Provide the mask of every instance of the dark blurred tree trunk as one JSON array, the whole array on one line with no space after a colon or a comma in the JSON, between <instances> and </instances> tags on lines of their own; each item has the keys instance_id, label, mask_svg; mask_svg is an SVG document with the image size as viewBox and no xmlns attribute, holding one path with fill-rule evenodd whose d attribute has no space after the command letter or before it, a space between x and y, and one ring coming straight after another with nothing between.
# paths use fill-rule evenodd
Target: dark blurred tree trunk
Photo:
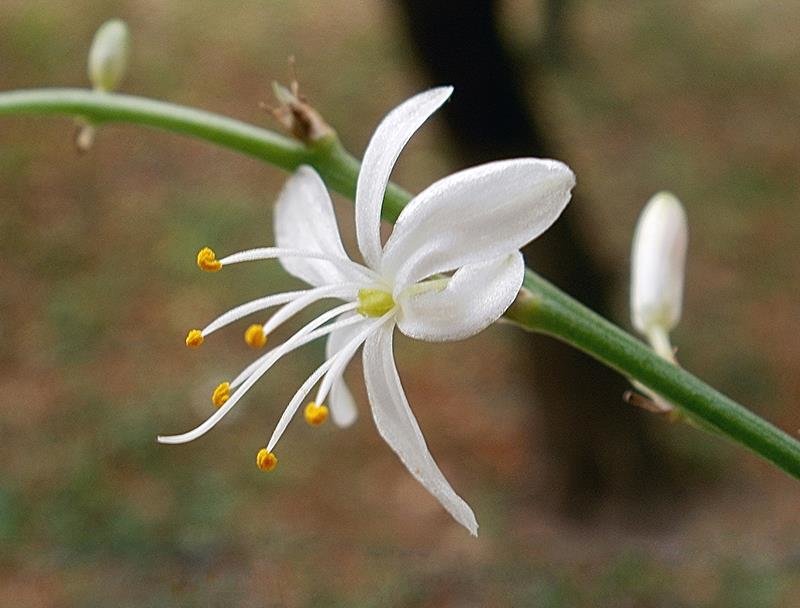
<instances>
[{"instance_id":1,"label":"dark blurred tree trunk","mask_svg":"<svg viewBox=\"0 0 800 608\"><path fill-rule=\"evenodd\" d=\"M556 498L564 509L579 516L605 498L639 497L656 482L664 462L648 437L644 414L621 402L627 384L622 378L577 351L549 338L525 336L525 344L530 346L530 361L539 373L532 373L531 385L541 402L542 433L533 439L546 445L551 476L549 487L558 489ZM430 80L435 84L451 84L456 87L452 103L446 104L444 112L463 162L470 164L517 156L537 156L563 159L541 125L535 99L526 99L524 83L501 40L496 19L496 2L489 0L454 2L443 0L402 0L402 5L411 38ZM608 312L609 277L588 251L576 223L585 203L574 200L559 221L524 251L530 266L596 311ZM560 21L564 14L564 0L553 0L548 9L550 20ZM560 30L552 40L563 39ZM558 54L550 47L548 56Z\"/></svg>"}]
</instances>

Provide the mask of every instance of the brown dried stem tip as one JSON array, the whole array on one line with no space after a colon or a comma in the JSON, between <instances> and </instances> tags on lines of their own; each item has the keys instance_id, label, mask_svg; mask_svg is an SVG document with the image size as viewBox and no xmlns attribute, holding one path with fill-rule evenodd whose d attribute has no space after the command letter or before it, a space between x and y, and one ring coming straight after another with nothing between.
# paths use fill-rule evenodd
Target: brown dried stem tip
<instances>
[{"instance_id":1,"label":"brown dried stem tip","mask_svg":"<svg viewBox=\"0 0 800 608\"><path fill-rule=\"evenodd\" d=\"M293 79L289 88L273 81L273 91L279 103L278 107L269 109L281 125L295 137L306 144L313 145L325 140L333 139L336 135L335 131L307 101L300 93L297 80Z\"/></svg>"}]
</instances>

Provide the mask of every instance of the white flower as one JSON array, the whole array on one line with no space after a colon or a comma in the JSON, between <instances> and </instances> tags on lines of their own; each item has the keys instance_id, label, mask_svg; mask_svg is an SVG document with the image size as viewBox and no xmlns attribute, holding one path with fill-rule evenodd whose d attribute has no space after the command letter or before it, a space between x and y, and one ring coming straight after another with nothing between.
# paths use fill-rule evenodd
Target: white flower
<instances>
[{"instance_id":1,"label":"white flower","mask_svg":"<svg viewBox=\"0 0 800 608\"><path fill-rule=\"evenodd\" d=\"M252 345L263 344L267 335L294 314L314 302L329 298L345 301L300 329L293 337L256 360L234 380L217 388L213 400L221 406L205 423L182 435L158 438L166 444L193 440L212 428L280 357L308 342L327 335L326 361L305 381L287 407L267 445L256 458L259 466L269 471L278 462L271 451L311 389L319 383L315 400L306 408L306 420L316 424L328 414L323 404L328 399L334 421L344 427L356 418L355 403L341 376L359 347L363 344L364 377L377 430L413 474L470 533L477 534L477 522L469 506L455 493L432 458L405 395L394 362L392 343L395 327L410 337L431 341L458 340L477 333L499 318L515 298L523 280L524 266L519 249L550 226L566 206L575 177L568 167L554 160L519 159L490 163L459 172L436 182L413 199L401 213L389 239L383 247L379 231L381 206L389 175L402 148L417 129L452 94L450 87L423 92L394 109L381 123L367 147L357 185L355 212L358 245L365 264L350 261L342 245L329 196L320 177L309 167L300 167L282 190L275 209L276 248L253 249L218 260L208 248L198 254L198 264L209 271L242 261L278 258L287 271L313 286L308 290L273 295L236 307L201 330L190 332L186 344L197 345L213 331L248 314L276 305L283 305L264 326L250 326L245 339Z\"/></svg>"},{"instance_id":2,"label":"white flower","mask_svg":"<svg viewBox=\"0 0 800 608\"><path fill-rule=\"evenodd\" d=\"M88 60L88 75L93 87L97 90L107 92L116 90L123 79L127 66L130 49L130 38L127 25L119 19L113 19L102 24L95 34L90 50Z\"/></svg>"},{"instance_id":3,"label":"white flower","mask_svg":"<svg viewBox=\"0 0 800 608\"><path fill-rule=\"evenodd\" d=\"M679 200L670 193L660 192L652 197L643 210L638 221L632 246L631 313L634 327L648 339L656 352L666 359L674 360L673 354L668 335L681 318L685 262L688 240L688 229L685 211Z\"/></svg>"}]
</instances>

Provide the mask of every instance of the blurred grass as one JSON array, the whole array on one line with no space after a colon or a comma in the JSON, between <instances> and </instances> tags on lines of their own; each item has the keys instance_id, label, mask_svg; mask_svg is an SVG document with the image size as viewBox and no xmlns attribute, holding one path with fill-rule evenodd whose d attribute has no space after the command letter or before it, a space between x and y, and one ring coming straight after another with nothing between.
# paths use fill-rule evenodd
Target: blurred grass
<instances>
[{"instance_id":1,"label":"blurred grass","mask_svg":"<svg viewBox=\"0 0 800 608\"><path fill-rule=\"evenodd\" d=\"M549 489L528 426L534 398L512 350L512 329L497 327L461 345L425 345L398 340L398 366L432 450L453 484L472 504L482 525L480 539L470 540L415 483L373 431L355 363L351 376L363 417L352 430L292 425L280 446L281 466L272 476L260 475L251 462L292 392L322 354L319 345L279 365L213 433L186 447L157 446L154 436L191 427L209 413L209 390L248 362L236 327L195 353L182 348L183 332L243 300L292 285L276 265L250 266L211 276L196 273L192 255L206 243L223 252L271 243L270 205L284 177L276 170L196 142L128 127L106 128L86 158L72 153L70 121L22 117L0 122L0 387L5 395L0 434L0 605L29 606L596 606L799 607L798 487L767 466L689 429L661 425L663 440L682 456L687 496L669 497L654 511L622 522L609 513L583 525L562 520L544 507ZM620 273L619 319L625 322L625 281L630 232L641 204L657 189L671 188L685 201L693 228L685 320L676 336L681 360L711 382L791 429L796 427L800 386L797 285L798 122L798 8L788 4L585 1L573 7L571 64L546 72L546 115L578 177L587 205L585 227L595 247ZM256 102L269 99L269 81L287 78L286 55L295 54L302 85L355 152L360 151L382 113L423 85L389 3L76 1L72 3L7 0L0 5L0 90L43 85L83 85L85 53L95 27L111 15L128 19L134 36L134 55L125 90L209 108L258 123L272 124ZM432 122L401 160L396 179L415 191L452 168L440 123ZM509 27L520 60L532 62L540 27L533 2L509 2ZM343 233L352 237L352 211L338 202ZM483 353L492 351L496 364L486 367Z\"/></svg>"}]
</instances>

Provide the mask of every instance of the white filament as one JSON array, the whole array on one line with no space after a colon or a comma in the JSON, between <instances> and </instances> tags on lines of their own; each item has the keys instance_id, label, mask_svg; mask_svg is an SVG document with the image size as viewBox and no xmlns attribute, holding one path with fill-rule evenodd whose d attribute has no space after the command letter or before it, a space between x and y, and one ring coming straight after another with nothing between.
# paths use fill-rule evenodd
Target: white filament
<instances>
[{"instance_id":1,"label":"white filament","mask_svg":"<svg viewBox=\"0 0 800 608\"><path fill-rule=\"evenodd\" d=\"M386 320L385 316L370 322L357 316L340 322L345 322L352 319L356 319L360 322L365 322L366 327L355 336L335 355L327 360L312 373L297 391L283 413L267 445L267 450L272 451L299 407L311 389L320 379L325 374L333 373L335 369L339 369L339 375L362 343L368 338L370 334ZM316 403L322 405L321 400Z\"/></svg>"},{"instance_id":2,"label":"white filament","mask_svg":"<svg viewBox=\"0 0 800 608\"><path fill-rule=\"evenodd\" d=\"M357 305L356 301L340 305L324 313L311 321L295 333L284 345L289 342L303 337L330 320L348 311L355 309ZM256 369L279 347L277 347L265 353L250 364L230 383L229 389L234 389L247 379L252 373Z\"/></svg>"},{"instance_id":3,"label":"white filament","mask_svg":"<svg viewBox=\"0 0 800 608\"><path fill-rule=\"evenodd\" d=\"M324 260L346 271L355 271L372 281L379 279L378 275L372 270L345 257L332 256L321 252L272 247L266 247L247 250L226 256L218 261L224 266L242 262L281 258L288 258L293 257Z\"/></svg>"},{"instance_id":4,"label":"white filament","mask_svg":"<svg viewBox=\"0 0 800 608\"><path fill-rule=\"evenodd\" d=\"M215 331L250 314L292 301L314 290L311 290L305 290L275 294L268 296L256 299L238 306L230 310L216 318L200 331L206 337Z\"/></svg>"},{"instance_id":5,"label":"white filament","mask_svg":"<svg viewBox=\"0 0 800 608\"><path fill-rule=\"evenodd\" d=\"M345 298L349 299L354 298L360 284L348 283L317 288L308 291L306 295L303 295L288 303L272 315L263 326L263 331L266 336L273 332L285 322L303 309L320 300L327 298Z\"/></svg>"}]
</instances>

